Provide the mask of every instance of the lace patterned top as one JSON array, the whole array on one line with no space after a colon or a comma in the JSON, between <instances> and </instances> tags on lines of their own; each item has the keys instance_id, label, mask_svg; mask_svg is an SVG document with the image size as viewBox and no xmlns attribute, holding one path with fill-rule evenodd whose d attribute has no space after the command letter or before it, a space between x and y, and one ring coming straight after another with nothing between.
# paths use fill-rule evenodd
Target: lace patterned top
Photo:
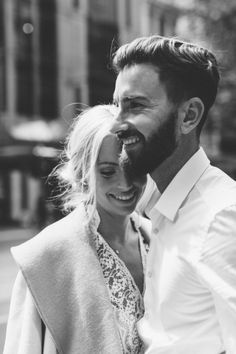
<instances>
[{"instance_id":1,"label":"lace patterned top","mask_svg":"<svg viewBox=\"0 0 236 354\"><path fill-rule=\"evenodd\" d=\"M144 308L143 297L132 276L125 264L113 250L98 232L94 234L95 238L95 245L100 263L113 307L116 321L118 328L123 348L123 353L128 354L134 354L143 353L142 343L139 337L136 326L137 321L144 315ZM145 263L147 251L147 245L145 244L140 232L138 231L139 235L140 247L143 269L145 269Z\"/></svg>"}]
</instances>

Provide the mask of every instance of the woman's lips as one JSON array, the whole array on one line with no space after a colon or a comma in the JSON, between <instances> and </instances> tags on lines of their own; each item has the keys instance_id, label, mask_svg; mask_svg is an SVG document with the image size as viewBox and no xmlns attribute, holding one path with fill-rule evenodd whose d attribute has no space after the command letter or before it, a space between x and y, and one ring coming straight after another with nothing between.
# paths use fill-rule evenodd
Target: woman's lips
<instances>
[{"instance_id":1,"label":"woman's lips","mask_svg":"<svg viewBox=\"0 0 236 354\"><path fill-rule=\"evenodd\" d=\"M126 195L122 195L112 194L114 193L110 194L110 195L117 200L122 201L129 201L133 199L135 195L134 191L132 194Z\"/></svg>"}]
</instances>

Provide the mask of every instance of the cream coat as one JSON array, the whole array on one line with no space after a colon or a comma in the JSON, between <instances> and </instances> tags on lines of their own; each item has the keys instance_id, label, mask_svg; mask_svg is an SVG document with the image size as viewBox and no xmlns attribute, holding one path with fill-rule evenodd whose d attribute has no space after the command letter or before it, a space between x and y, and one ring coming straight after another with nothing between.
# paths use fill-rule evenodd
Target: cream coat
<instances>
[{"instance_id":1,"label":"cream coat","mask_svg":"<svg viewBox=\"0 0 236 354\"><path fill-rule=\"evenodd\" d=\"M91 236L83 225L83 221L86 217L84 209L80 207L64 218L48 227L35 237L19 246L12 248L12 254L20 269L15 284L13 292L8 323L4 354L93 354L97 353L106 354L121 354L122 350L120 340L107 290ZM43 330L41 317L46 326L45 335Z\"/></svg>"}]
</instances>

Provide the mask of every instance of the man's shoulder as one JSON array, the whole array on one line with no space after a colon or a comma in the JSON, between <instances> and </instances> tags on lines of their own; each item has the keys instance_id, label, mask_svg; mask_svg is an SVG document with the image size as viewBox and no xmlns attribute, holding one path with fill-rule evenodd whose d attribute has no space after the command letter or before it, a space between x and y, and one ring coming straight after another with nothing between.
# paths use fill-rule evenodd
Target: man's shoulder
<instances>
[{"instance_id":1,"label":"man's shoulder","mask_svg":"<svg viewBox=\"0 0 236 354\"><path fill-rule=\"evenodd\" d=\"M224 172L218 168L210 165L206 170L197 183L196 188L202 200L206 205L214 214L224 209L234 205L236 206L236 182L229 176Z\"/></svg>"}]
</instances>

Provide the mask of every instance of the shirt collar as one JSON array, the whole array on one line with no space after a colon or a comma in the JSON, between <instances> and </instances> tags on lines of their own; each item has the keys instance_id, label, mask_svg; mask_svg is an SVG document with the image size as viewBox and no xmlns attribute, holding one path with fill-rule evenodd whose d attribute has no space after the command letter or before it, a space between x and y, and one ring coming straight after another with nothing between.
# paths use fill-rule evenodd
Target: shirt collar
<instances>
[{"instance_id":1,"label":"shirt collar","mask_svg":"<svg viewBox=\"0 0 236 354\"><path fill-rule=\"evenodd\" d=\"M154 207L159 199L161 195L160 191L158 189L156 185L156 188L153 190L148 202L148 203L145 208L145 213L149 218L151 213L151 212Z\"/></svg>"},{"instance_id":2,"label":"shirt collar","mask_svg":"<svg viewBox=\"0 0 236 354\"><path fill-rule=\"evenodd\" d=\"M159 197L151 211L149 206L148 211L149 211L147 215L151 218L158 212L169 219L169 220L173 221L180 207L187 196L198 180L204 172L208 166L209 166L210 162L202 148L200 148L186 163L177 174L170 183L160 197Z\"/></svg>"}]
</instances>

